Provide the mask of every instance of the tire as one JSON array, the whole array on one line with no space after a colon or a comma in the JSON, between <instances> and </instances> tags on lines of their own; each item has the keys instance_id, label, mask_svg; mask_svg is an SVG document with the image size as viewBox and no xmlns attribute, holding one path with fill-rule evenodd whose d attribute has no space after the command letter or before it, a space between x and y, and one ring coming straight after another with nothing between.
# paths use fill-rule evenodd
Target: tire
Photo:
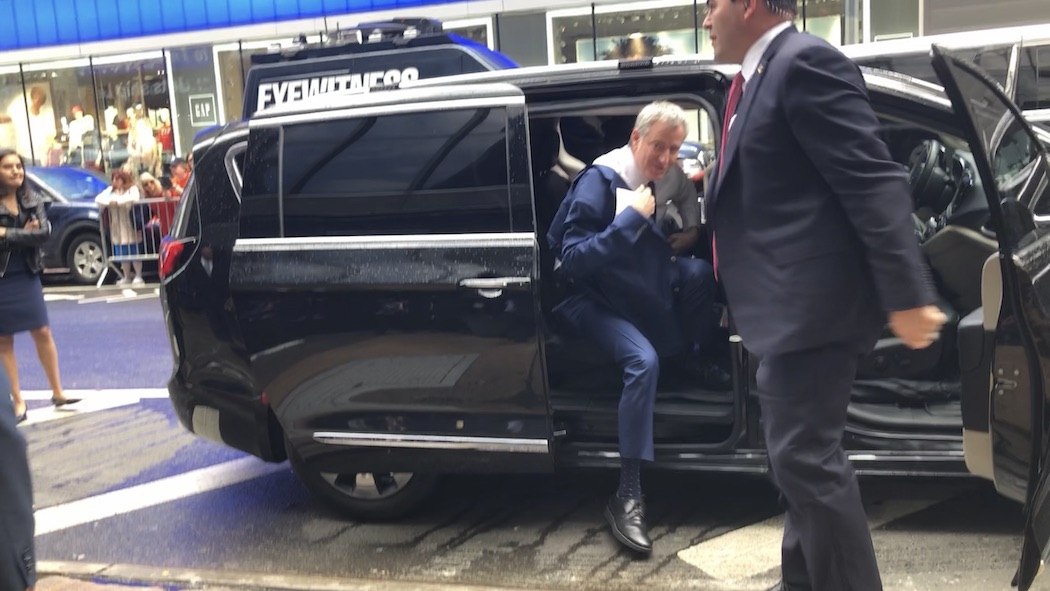
<instances>
[{"instance_id":1,"label":"tire","mask_svg":"<svg viewBox=\"0 0 1050 591\"><path fill-rule=\"evenodd\" d=\"M434 474L406 473L324 473L307 466L291 443L285 437L285 444L289 461L294 472L313 497L343 517L361 521L389 521L398 519L418 509L434 490L438 481L438 476ZM387 489L380 485L393 486Z\"/></svg>"},{"instance_id":2,"label":"tire","mask_svg":"<svg viewBox=\"0 0 1050 591\"><path fill-rule=\"evenodd\" d=\"M105 268L105 258L103 254L100 236L87 232L75 236L67 249L65 258L66 266L70 269L69 276L72 281L79 284L95 284Z\"/></svg>"}]
</instances>

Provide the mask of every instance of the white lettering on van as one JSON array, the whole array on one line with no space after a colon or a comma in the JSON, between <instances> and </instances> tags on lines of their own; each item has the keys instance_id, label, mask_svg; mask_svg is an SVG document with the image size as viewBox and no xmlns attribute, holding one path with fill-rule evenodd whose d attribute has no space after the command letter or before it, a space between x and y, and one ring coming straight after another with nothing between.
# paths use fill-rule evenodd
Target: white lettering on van
<instances>
[{"instance_id":1,"label":"white lettering on van","mask_svg":"<svg viewBox=\"0 0 1050 591\"><path fill-rule=\"evenodd\" d=\"M388 87L395 87L406 81L414 81L419 79L419 70L413 66L402 70L396 69L353 74L323 75L308 78L259 83L257 94L257 111L268 107L297 101L310 97L336 92L367 93L373 88Z\"/></svg>"}]
</instances>

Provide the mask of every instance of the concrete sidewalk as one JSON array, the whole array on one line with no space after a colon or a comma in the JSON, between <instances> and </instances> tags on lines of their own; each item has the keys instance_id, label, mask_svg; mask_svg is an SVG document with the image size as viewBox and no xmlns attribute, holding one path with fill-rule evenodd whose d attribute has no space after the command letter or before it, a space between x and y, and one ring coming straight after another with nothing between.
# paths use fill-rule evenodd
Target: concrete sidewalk
<instances>
[{"instance_id":1,"label":"concrete sidewalk","mask_svg":"<svg viewBox=\"0 0 1050 591\"><path fill-rule=\"evenodd\" d=\"M402 581L359 580L305 575L281 575L227 571L190 569L170 569L131 565L99 564L74 562L40 561L37 566L39 579L34 591L115 591L131 588L141 591L554 591L535 588L528 589Z\"/></svg>"}]
</instances>

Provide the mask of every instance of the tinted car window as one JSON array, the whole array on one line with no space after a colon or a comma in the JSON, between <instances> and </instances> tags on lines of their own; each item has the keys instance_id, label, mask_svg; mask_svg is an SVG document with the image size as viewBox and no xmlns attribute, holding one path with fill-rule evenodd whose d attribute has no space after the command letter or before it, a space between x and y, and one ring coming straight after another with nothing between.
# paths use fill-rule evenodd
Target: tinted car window
<instances>
[{"instance_id":1,"label":"tinted car window","mask_svg":"<svg viewBox=\"0 0 1050 591\"><path fill-rule=\"evenodd\" d=\"M1039 215L1050 215L1050 203L1042 202L1042 193L1032 190L1035 186L1032 181L1038 178L1045 164L1039 144L1026 127L1024 121L1013 114L988 86L975 76L965 75L957 78L961 90L967 99L962 105L971 117L982 144L987 148L995 186L1002 198L1019 200Z\"/></svg>"},{"instance_id":2,"label":"tinted car window","mask_svg":"<svg viewBox=\"0 0 1050 591\"><path fill-rule=\"evenodd\" d=\"M30 172L60 195L70 200L80 200L93 199L108 187L106 180L91 172L82 169L69 167L32 167Z\"/></svg>"},{"instance_id":3,"label":"tinted car window","mask_svg":"<svg viewBox=\"0 0 1050 591\"><path fill-rule=\"evenodd\" d=\"M1023 109L1028 110L1045 109L1050 108L1050 45L1040 47L1024 47L1021 53L1017 100L1018 106Z\"/></svg>"},{"instance_id":4,"label":"tinted car window","mask_svg":"<svg viewBox=\"0 0 1050 591\"><path fill-rule=\"evenodd\" d=\"M244 238L265 238L280 236L278 194L280 141L281 131L277 128L253 130L250 134L249 140L243 163L243 182L241 200L240 225L240 236Z\"/></svg>"},{"instance_id":5,"label":"tinted car window","mask_svg":"<svg viewBox=\"0 0 1050 591\"><path fill-rule=\"evenodd\" d=\"M403 114L292 125L284 127L282 173L284 225L285 236L360 235L507 232L510 225L506 110L501 108Z\"/></svg>"}]
</instances>

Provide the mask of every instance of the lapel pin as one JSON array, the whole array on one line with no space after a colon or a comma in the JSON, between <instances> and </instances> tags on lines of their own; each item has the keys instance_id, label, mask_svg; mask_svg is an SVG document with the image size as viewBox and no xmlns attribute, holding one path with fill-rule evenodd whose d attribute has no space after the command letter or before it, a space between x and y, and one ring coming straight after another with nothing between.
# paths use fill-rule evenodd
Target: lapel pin
<instances>
[{"instance_id":1,"label":"lapel pin","mask_svg":"<svg viewBox=\"0 0 1050 591\"><path fill-rule=\"evenodd\" d=\"M763 63L758 66L757 71L758 74L762 74L763 73L765 68L765 64Z\"/></svg>"}]
</instances>

